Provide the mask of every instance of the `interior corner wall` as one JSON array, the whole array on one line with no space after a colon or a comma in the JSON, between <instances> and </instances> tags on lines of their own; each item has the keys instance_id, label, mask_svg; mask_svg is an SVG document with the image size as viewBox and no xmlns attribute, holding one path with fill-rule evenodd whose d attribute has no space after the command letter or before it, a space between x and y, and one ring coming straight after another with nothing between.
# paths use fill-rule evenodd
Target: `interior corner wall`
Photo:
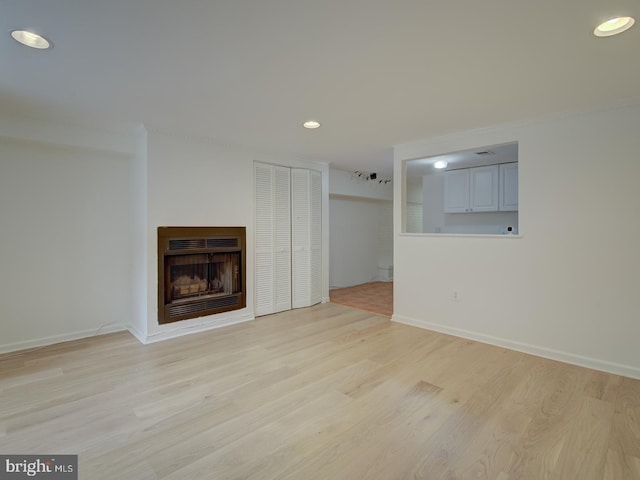
<instances>
[{"instance_id":1,"label":"interior corner wall","mask_svg":"<svg viewBox=\"0 0 640 480\"><path fill-rule=\"evenodd\" d=\"M148 191L147 210L147 283L148 292L147 341L152 341L195 331L252 319L253 313L254 270L251 258L254 242L253 189L253 162L250 156L237 151L216 146L207 142L188 139L148 131L147 158L148 171L147 186ZM162 325L158 325L158 309L157 230L158 226L245 226L247 254L246 283L247 291L246 308Z\"/></svg>"},{"instance_id":2,"label":"interior corner wall","mask_svg":"<svg viewBox=\"0 0 640 480\"><path fill-rule=\"evenodd\" d=\"M205 142L147 132L143 126L111 131L29 120L0 118L0 263L3 273L0 277L0 353L94 335L127 328L141 341L146 342L253 318L253 261L254 226L253 160L282 164L283 159L238 149L228 149ZM247 226L247 308L232 315L222 314L160 326L157 322L157 228L161 225L242 225ZM283 161L288 166L316 169L323 174L323 300L328 300L328 209L328 165L289 157Z\"/></svg>"},{"instance_id":3,"label":"interior corner wall","mask_svg":"<svg viewBox=\"0 0 640 480\"><path fill-rule=\"evenodd\" d=\"M640 283L640 257L637 246L640 235L640 222L635 221L640 200L638 193L640 137L636 129L640 123L640 105L631 105L610 110L552 117L451 135L400 145L395 148L394 243L395 268L394 320L560 360L633 377L640 378L640 352L638 348L640 299L637 288ZM402 175L405 160L511 141L519 141L520 237L402 234ZM453 298L453 291L459 292L457 302Z\"/></svg>"},{"instance_id":4,"label":"interior corner wall","mask_svg":"<svg viewBox=\"0 0 640 480\"><path fill-rule=\"evenodd\" d=\"M389 267L393 267L393 207L392 203L393 185L359 179L350 172L330 168L330 201L330 237L329 282L330 288L341 288L381 280L388 280Z\"/></svg>"},{"instance_id":5,"label":"interior corner wall","mask_svg":"<svg viewBox=\"0 0 640 480\"><path fill-rule=\"evenodd\" d=\"M392 266L392 215L390 203L354 198L330 197L330 288L341 288L371 282L378 279L378 270L382 262ZM388 215L385 215L385 203L387 208Z\"/></svg>"},{"instance_id":6,"label":"interior corner wall","mask_svg":"<svg viewBox=\"0 0 640 480\"><path fill-rule=\"evenodd\" d=\"M30 138L0 139L0 251L0 319L0 351L11 351L119 330L129 323L132 285L129 271L131 260L131 157L123 153L94 149L89 145L73 146L61 130L51 127L46 141L38 141L38 128L28 129L24 123L25 129L15 131Z\"/></svg>"},{"instance_id":7,"label":"interior corner wall","mask_svg":"<svg viewBox=\"0 0 640 480\"><path fill-rule=\"evenodd\" d=\"M377 280L382 281L388 281L392 280L392 276L393 258L393 202L379 202L378 213L378 230L377 235L378 257L378 273Z\"/></svg>"},{"instance_id":8,"label":"interior corner wall","mask_svg":"<svg viewBox=\"0 0 640 480\"><path fill-rule=\"evenodd\" d=\"M133 220L131 240L131 257L130 272L132 281L131 290L130 321L126 328L142 342L146 342L147 334L147 319L148 315L147 302L148 295L147 276L148 265L147 260L147 197L148 193L147 178L147 130L141 125L137 132L136 152L133 160L131 180L131 196L132 202L130 209Z\"/></svg>"},{"instance_id":9,"label":"interior corner wall","mask_svg":"<svg viewBox=\"0 0 640 480\"><path fill-rule=\"evenodd\" d=\"M393 198L393 183L379 183L379 181L369 181L360 179L351 172L337 169L329 169L329 193L333 196L342 196L391 201Z\"/></svg>"},{"instance_id":10,"label":"interior corner wall","mask_svg":"<svg viewBox=\"0 0 640 480\"><path fill-rule=\"evenodd\" d=\"M190 139L150 131L147 135L147 334L146 341L150 342L197 331L254 319L255 250L254 211L254 161L293 167L309 168L321 171L323 184L322 200L323 216L323 299L328 299L328 165L299 159L278 157L237 148L224 147L204 140ZM246 308L162 325L158 324L157 230L157 226L246 226L247 263L246 268Z\"/></svg>"}]
</instances>

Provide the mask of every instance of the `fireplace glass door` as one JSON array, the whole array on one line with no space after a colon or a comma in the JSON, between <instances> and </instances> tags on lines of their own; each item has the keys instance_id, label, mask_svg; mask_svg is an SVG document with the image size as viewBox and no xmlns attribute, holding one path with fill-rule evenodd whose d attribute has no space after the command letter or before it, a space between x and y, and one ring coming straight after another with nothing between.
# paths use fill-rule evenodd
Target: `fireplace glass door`
<instances>
[{"instance_id":1,"label":"fireplace glass door","mask_svg":"<svg viewBox=\"0 0 640 480\"><path fill-rule=\"evenodd\" d=\"M237 294L241 290L240 273L240 253L236 252L225 253L177 255L168 257L165 266L165 279L167 283L165 287L165 304L172 304L189 301L196 298L201 299Z\"/></svg>"}]
</instances>

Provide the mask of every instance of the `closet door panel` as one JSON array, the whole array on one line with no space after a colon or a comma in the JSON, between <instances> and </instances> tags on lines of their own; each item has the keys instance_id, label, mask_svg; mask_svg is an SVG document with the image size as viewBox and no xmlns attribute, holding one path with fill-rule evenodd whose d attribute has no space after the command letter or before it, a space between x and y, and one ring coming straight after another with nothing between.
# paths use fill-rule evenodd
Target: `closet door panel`
<instances>
[{"instance_id":1,"label":"closet door panel","mask_svg":"<svg viewBox=\"0 0 640 480\"><path fill-rule=\"evenodd\" d=\"M256 315L264 315L275 312L274 293L274 285L273 281L275 270L274 245L274 201L274 180L273 167L256 163L254 167L255 187L255 235L256 241L255 266L256 270L255 293L255 307Z\"/></svg>"},{"instance_id":2,"label":"closet door panel","mask_svg":"<svg viewBox=\"0 0 640 480\"><path fill-rule=\"evenodd\" d=\"M310 284L310 196L310 171L303 169L292 169L291 173L292 185L292 284L292 306L296 308L305 307L311 305Z\"/></svg>"},{"instance_id":3,"label":"closet door panel","mask_svg":"<svg viewBox=\"0 0 640 480\"><path fill-rule=\"evenodd\" d=\"M275 226L274 237L274 246L275 266L273 282L275 289L275 312L292 309L291 277L292 271L291 264L292 260L291 255L291 190L290 169L283 167L274 167L275 178L274 211Z\"/></svg>"},{"instance_id":4,"label":"closet door panel","mask_svg":"<svg viewBox=\"0 0 640 480\"><path fill-rule=\"evenodd\" d=\"M321 173L305 169L289 168L255 163L256 285L256 315L264 315L294 308L306 307L322 301L322 177Z\"/></svg>"},{"instance_id":5,"label":"closet door panel","mask_svg":"<svg viewBox=\"0 0 640 480\"><path fill-rule=\"evenodd\" d=\"M310 171L310 304L313 305L322 302L322 177L320 172Z\"/></svg>"}]
</instances>

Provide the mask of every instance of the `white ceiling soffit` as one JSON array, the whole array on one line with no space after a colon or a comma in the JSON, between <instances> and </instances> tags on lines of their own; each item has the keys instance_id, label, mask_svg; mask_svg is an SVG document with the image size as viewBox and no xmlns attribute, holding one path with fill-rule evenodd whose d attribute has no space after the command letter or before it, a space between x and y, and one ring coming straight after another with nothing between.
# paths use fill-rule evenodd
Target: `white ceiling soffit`
<instances>
[{"instance_id":1,"label":"white ceiling soffit","mask_svg":"<svg viewBox=\"0 0 640 480\"><path fill-rule=\"evenodd\" d=\"M400 0L332 0L315 2L295 0L180 0L132 0L43 2L36 0L0 0L0 55L4 62L0 74L0 110L5 114L101 122L141 122L152 129L328 161L338 168L391 173L392 145L426 137L547 114L601 106L640 95L640 62L636 62L640 29L634 28L619 36L601 40L591 33L598 23L618 14L640 17L640 4L634 0L575 0L531 2L462 0L455 2ZM31 29L46 36L55 48L37 52L15 42L7 32L19 28ZM323 125L312 132L301 127L311 117Z\"/></svg>"},{"instance_id":2,"label":"white ceiling soffit","mask_svg":"<svg viewBox=\"0 0 640 480\"><path fill-rule=\"evenodd\" d=\"M447 162L446 170L474 167L504 163L514 162L518 161L518 142L499 145L481 146L470 150L439 155L422 159L416 159L408 161L406 170L408 176L422 176L432 174L443 170L438 170L433 167L437 160L443 160Z\"/></svg>"}]
</instances>

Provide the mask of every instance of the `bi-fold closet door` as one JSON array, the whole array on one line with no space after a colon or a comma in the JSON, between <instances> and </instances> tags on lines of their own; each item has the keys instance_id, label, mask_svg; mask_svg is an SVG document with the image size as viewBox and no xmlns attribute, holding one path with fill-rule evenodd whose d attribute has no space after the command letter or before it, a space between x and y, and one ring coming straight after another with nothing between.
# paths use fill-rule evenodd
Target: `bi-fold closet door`
<instances>
[{"instance_id":1,"label":"bi-fold closet door","mask_svg":"<svg viewBox=\"0 0 640 480\"><path fill-rule=\"evenodd\" d=\"M258 316L290 309L310 306L322 301L322 271L321 254L322 250L321 219L322 178L320 172L306 169L283 167L255 162L256 284L255 309Z\"/></svg>"}]
</instances>

